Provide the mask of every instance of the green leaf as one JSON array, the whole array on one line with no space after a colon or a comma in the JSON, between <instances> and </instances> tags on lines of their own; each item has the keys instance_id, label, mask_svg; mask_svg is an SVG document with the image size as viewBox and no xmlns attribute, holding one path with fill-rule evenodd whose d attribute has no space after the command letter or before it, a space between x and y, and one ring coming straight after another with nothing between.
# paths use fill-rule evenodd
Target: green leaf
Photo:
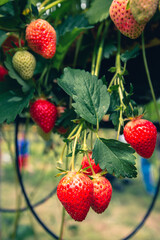
<instances>
[{"instance_id":1,"label":"green leaf","mask_svg":"<svg viewBox=\"0 0 160 240\"><path fill-rule=\"evenodd\" d=\"M89 22L89 23L94 24L98 22L100 22L106 19L107 17L108 19L109 13L109 9L112 2L112 0L93 0L91 6L87 12L86 13L86 17L88 18Z\"/></svg>"},{"instance_id":2,"label":"green leaf","mask_svg":"<svg viewBox=\"0 0 160 240\"><path fill-rule=\"evenodd\" d=\"M5 4L11 0L1 0L0 5L1 6Z\"/></svg>"},{"instance_id":3,"label":"green leaf","mask_svg":"<svg viewBox=\"0 0 160 240\"><path fill-rule=\"evenodd\" d=\"M100 165L101 169L105 169L109 172L107 173L113 174L117 177L126 177L130 178L138 176L137 175L136 167L134 166L136 157L133 155L135 152L129 145L116 140L110 139L109 140L101 138L102 139L97 139L95 143L92 155L95 161L95 163Z\"/></svg>"},{"instance_id":4,"label":"green leaf","mask_svg":"<svg viewBox=\"0 0 160 240\"><path fill-rule=\"evenodd\" d=\"M14 69L12 63L12 57L9 55L8 54L5 62L5 65L8 70L8 72L9 76L13 79L16 79L18 83L22 86L22 90L25 92L29 90L30 88L30 87L27 82L23 80L20 76Z\"/></svg>"},{"instance_id":5,"label":"green leaf","mask_svg":"<svg viewBox=\"0 0 160 240\"><path fill-rule=\"evenodd\" d=\"M1 30L0 31L0 47L6 39L7 37L6 32L5 32Z\"/></svg>"},{"instance_id":6,"label":"green leaf","mask_svg":"<svg viewBox=\"0 0 160 240\"><path fill-rule=\"evenodd\" d=\"M54 57L53 67L59 70L59 69L68 50L71 45L76 38L81 32L85 31L90 28L92 27L90 26L89 26L88 22L85 17L84 15L77 15L79 16L72 17L68 17L65 22L60 25L57 29L57 39L58 45L57 43L56 53Z\"/></svg>"},{"instance_id":7,"label":"green leaf","mask_svg":"<svg viewBox=\"0 0 160 240\"><path fill-rule=\"evenodd\" d=\"M18 83L14 82L13 79L8 78L5 82L1 82L0 85L0 112L3 114L0 114L0 123L6 122L9 123L15 120L16 116L21 113L24 108L28 106L29 100L33 97L34 89L29 89L31 90L25 93L22 92L21 87Z\"/></svg>"},{"instance_id":8,"label":"green leaf","mask_svg":"<svg viewBox=\"0 0 160 240\"><path fill-rule=\"evenodd\" d=\"M58 81L59 86L69 95L74 99L75 103L73 103L73 107L74 107L77 114L78 114L87 121L91 123L96 125L102 118L106 113L109 107L110 101L109 93L107 91L107 87L103 83L101 79L98 80L98 78L83 70L77 70L69 68L65 68L64 73Z\"/></svg>"},{"instance_id":9,"label":"green leaf","mask_svg":"<svg viewBox=\"0 0 160 240\"><path fill-rule=\"evenodd\" d=\"M129 51L127 50L125 53L121 54L121 60L124 62L126 62L131 59L136 58L139 54L140 49L139 46L136 46L133 50Z\"/></svg>"},{"instance_id":10,"label":"green leaf","mask_svg":"<svg viewBox=\"0 0 160 240\"><path fill-rule=\"evenodd\" d=\"M117 51L117 47L115 46L113 42L109 41L109 42L105 44L104 51L103 55L104 53L104 58L110 59L109 58L113 53L113 52Z\"/></svg>"}]
</instances>

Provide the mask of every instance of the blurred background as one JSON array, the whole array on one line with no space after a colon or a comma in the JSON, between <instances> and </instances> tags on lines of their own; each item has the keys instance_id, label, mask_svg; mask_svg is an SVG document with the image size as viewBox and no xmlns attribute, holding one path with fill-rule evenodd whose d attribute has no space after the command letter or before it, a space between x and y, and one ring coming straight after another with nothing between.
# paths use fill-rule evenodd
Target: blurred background
<instances>
[{"instance_id":1,"label":"blurred background","mask_svg":"<svg viewBox=\"0 0 160 240\"><path fill-rule=\"evenodd\" d=\"M144 170L142 170L142 161L138 155L136 160L138 171L138 177L135 179L117 179L112 176L107 176L111 181L113 188L113 192L112 199L108 208L103 214L97 215L91 208L84 222L79 223L72 220L67 213L64 233L65 239L81 240L83 235L83 240L102 240L111 239L116 240L121 239L128 235L141 220L146 212L152 200L158 176L159 154L158 147L153 156L149 161L151 164L147 173L148 182L144 181ZM35 126L30 125L27 137L27 153L23 150L21 155L25 157L24 164L20 166L25 187L32 204L37 202L46 196L55 188L61 177L55 177L59 172L56 167L56 161L60 156L63 145L62 138L57 134L53 134L51 140L46 142L40 137ZM7 208L16 209L17 207L27 207L16 179L15 167L13 162L14 154L14 125L4 125L1 129L1 141L0 148L1 168L0 201L0 208ZM23 212L9 213L0 212L1 232L1 239L6 240L16 239L17 240L45 240L53 239L42 228L33 217L29 210ZM53 196L35 209L37 213L42 220L55 234L59 235L62 210L62 206L58 199L56 193ZM160 195L151 214L144 225L140 230L132 239L139 240L143 239L147 240L152 239L156 240L160 239L160 228L159 224L160 216ZM112 129L100 129L100 136L107 138L115 138L115 131ZM24 139L24 125L20 124L18 137L20 145Z\"/></svg>"}]
</instances>

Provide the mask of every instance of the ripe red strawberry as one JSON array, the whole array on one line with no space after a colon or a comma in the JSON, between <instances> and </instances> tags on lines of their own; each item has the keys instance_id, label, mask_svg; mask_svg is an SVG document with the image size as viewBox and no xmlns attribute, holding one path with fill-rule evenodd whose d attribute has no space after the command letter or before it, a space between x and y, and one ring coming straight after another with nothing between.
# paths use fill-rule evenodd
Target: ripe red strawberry
<instances>
[{"instance_id":1,"label":"ripe red strawberry","mask_svg":"<svg viewBox=\"0 0 160 240\"><path fill-rule=\"evenodd\" d=\"M82 173L76 172L68 172L68 174L63 177L59 183L57 187L57 195L62 204L70 216L76 221L82 221L85 219L90 207L92 201L93 193L93 184L91 179L87 176Z\"/></svg>"},{"instance_id":2,"label":"ripe red strawberry","mask_svg":"<svg viewBox=\"0 0 160 240\"><path fill-rule=\"evenodd\" d=\"M55 105L48 101L44 99L39 99L34 102L30 104L30 114L32 118L37 124L37 125L41 127L44 132L46 133L50 132L53 128L54 127L57 116L57 110Z\"/></svg>"},{"instance_id":3,"label":"ripe red strawberry","mask_svg":"<svg viewBox=\"0 0 160 240\"><path fill-rule=\"evenodd\" d=\"M56 127L57 132L62 135L66 134L68 130L69 129L62 126L61 126L57 128Z\"/></svg>"},{"instance_id":4,"label":"ripe red strawberry","mask_svg":"<svg viewBox=\"0 0 160 240\"><path fill-rule=\"evenodd\" d=\"M110 16L112 20L121 33L126 36L132 39L135 39L139 37L144 29L145 25L146 24L141 24L137 23L133 16L130 9L126 9L128 1L129 0L113 0L109 10Z\"/></svg>"},{"instance_id":5,"label":"ripe red strawberry","mask_svg":"<svg viewBox=\"0 0 160 240\"><path fill-rule=\"evenodd\" d=\"M14 48L12 44L12 41L17 47L21 47L19 45L19 41L17 36L15 35L9 35L5 41L3 42L2 47L4 53L8 52L10 49ZM21 46L24 46L24 40L21 40Z\"/></svg>"},{"instance_id":6,"label":"ripe red strawberry","mask_svg":"<svg viewBox=\"0 0 160 240\"><path fill-rule=\"evenodd\" d=\"M158 7L159 0L130 0L130 8L133 15L137 22L141 24L145 24L152 18L156 11Z\"/></svg>"},{"instance_id":7,"label":"ripe red strawberry","mask_svg":"<svg viewBox=\"0 0 160 240\"><path fill-rule=\"evenodd\" d=\"M5 77L8 73L9 72L5 69L7 68L4 68L1 64L0 67L0 82L3 82L5 79Z\"/></svg>"},{"instance_id":8,"label":"ripe red strawberry","mask_svg":"<svg viewBox=\"0 0 160 240\"><path fill-rule=\"evenodd\" d=\"M152 155L155 148L157 135L157 130L153 123L149 121L144 119L134 118L134 119L128 122L125 126L123 131L125 139L139 155L145 158L150 158Z\"/></svg>"},{"instance_id":9,"label":"ripe red strawberry","mask_svg":"<svg viewBox=\"0 0 160 240\"><path fill-rule=\"evenodd\" d=\"M94 161L94 159L92 159L92 152L89 152L88 155L92 166L95 173L98 173L102 171L102 170L99 166L99 164L96 165ZM90 162L89 164L88 159L86 155L85 155L82 160L81 166L82 164L82 169L86 168L90 166ZM87 169L85 174L89 175L93 175L92 174L91 168L89 168Z\"/></svg>"},{"instance_id":10,"label":"ripe red strawberry","mask_svg":"<svg viewBox=\"0 0 160 240\"><path fill-rule=\"evenodd\" d=\"M46 21L41 19L38 19L30 23L26 29L26 39L28 43L28 46L35 52L39 54L43 57L47 59L49 59L53 57L56 51L56 32L54 28Z\"/></svg>"},{"instance_id":11,"label":"ripe red strawberry","mask_svg":"<svg viewBox=\"0 0 160 240\"><path fill-rule=\"evenodd\" d=\"M93 200L91 206L94 211L99 214L105 211L105 210L108 206L110 202L112 195L112 187L110 182L109 181L109 180L102 176L98 177L97 177L92 180L93 184Z\"/></svg>"}]
</instances>

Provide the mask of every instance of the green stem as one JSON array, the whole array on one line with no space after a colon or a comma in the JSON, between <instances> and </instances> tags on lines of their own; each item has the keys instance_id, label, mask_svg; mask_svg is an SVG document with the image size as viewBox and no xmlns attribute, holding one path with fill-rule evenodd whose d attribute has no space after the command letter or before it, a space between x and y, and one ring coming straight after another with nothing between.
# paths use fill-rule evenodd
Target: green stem
<instances>
[{"instance_id":1,"label":"green stem","mask_svg":"<svg viewBox=\"0 0 160 240\"><path fill-rule=\"evenodd\" d=\"M106 22L105 29L104 29L102 37L98 51L96 64L95 69L94 75L98 76L99 74L100 67L102 58L104 43L104 42L106 35L107 32L110 24L110 20L109 22Z\"/></svg>"},{"instance_id":2,"label":"green stem","mask_svg":"<svg viewBox=\"0 0 160 240\"><path fill-rule=\"evenodd\" d=\"M45 7L44 9L40 10L39 15L40 16L49 9L57 5L58 4L63 2L67 0L58 0L54 2L53 2Z\"/></svg>"},{"instance_id":3,"label":"green stem","mask_svg":"<svg viewBox=\"0 0 160 240\"><path fill-rule=\"evenodd\" d=\"M159 124L160 124L160 116L158 107L154 91L151 79L149 70L146 56L145 49L144 33L143 31L142 36L142 51L144 64L145 68L148 81L152 96L154 104L154 105L156 112Z\"/></svg>"},{"instance_id":4,"label":"green stem","mask_svg":"<svg viewBox=\"0 0 160 240\"><path fill-rule=\"evenodd\" d=\"M98 30L96 40L94 49L93 54L92 61L91 70L91 74L94 75L95 71L96 56L99 39L102 31L103 26L103 22L102 22L99 27Z\"/></svg>"},{"instance_id":5,"label":"green stem","mask_svg":"<svg viewBox=\"0 0 160 240\"><path fill-rule=\"evenodd\" d=\"M74 163L75 157L76 147L78 139L83 127L83 123L80 124L82 125L80 125L78 130L76 136L73 147L73 150L71 162L71 170L74 171Z\"/></svg>"},{"instance_id":6,"label":"green stem","mask_svg":"<svg viewBox=\"0 0 160 240\"><path fill-rule=\"evenodd\" d=\"M91 130L90 134L91 138L90 142L91 148L92 151L93 147L93 131Z\"/></svg>"},{"instance_id":7,"label":"green stem","mask_svg":"<svg viewBox=\"0 0 160 240\"><path fill-rule=\"evenodd\" d=\"M49 2L50 2L50 0L46 0L43 2L42 3L39 8L39 10L40 12L42 8Z\"/></svg>"},{"instance_id":8,"label":"green stem","mask_svg":"<svg viewBox=\"0 0 160 240\"><path fill-rule=\"evenodd\" d=\"M91 169L93 177L95 174L96 176L96 174L92 166L88 153L86 155Z\"/></svg>"},{"instance_id":9,"label":"green stem","mask_svg":"<svg viewBox=\"0 0 160 240\"><path fill-rule=\"evenodd\" d=\"M62 240L64 230L65 216L65 212L66 212L64 207L62 207L62 218L60 231L59 240Z\"/></svg>"},{"instance_id":10,"label":"green stem","mask_svg":"<svg viewBox=\"0 0 160 240\"><path fill-rule=\"evenodd\" d=\"M82 32L78 39L76 44L76 48L74 58L73 64L73 68L75 68L77 63L78 56L80 49L80 48L82 41L83 37L83 33Z\"/></svg>"}]
</instances>

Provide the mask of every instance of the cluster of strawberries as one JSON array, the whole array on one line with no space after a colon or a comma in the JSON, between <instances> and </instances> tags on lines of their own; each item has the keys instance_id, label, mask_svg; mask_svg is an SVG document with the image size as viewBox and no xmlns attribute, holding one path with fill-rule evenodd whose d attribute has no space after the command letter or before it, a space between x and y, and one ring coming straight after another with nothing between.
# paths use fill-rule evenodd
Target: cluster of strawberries
<instances>
[{"instance_id":1,"label":"cluster of strawberries","mask_svg":"<svg viewBox=\"0 0 160 240\"><path fill-rule=\"evenodd\" d=\"M25 38L28 44L28 47L34 52L38 54L47 59L51 59L55 55L56 49L56 32L54 28L46 21L42 19L37 19L32 22L27 26ZM41 128L42 133L43 137L44 135L50 133L53 128L54 128L57 117L59 117L59 108L49 101L43 98L38 98L30 103L30 114L34 122ZM10 49L14 47L10 44L13 42L19 48L13 56L12 61L13 66L22 79L27 80L32 79L36 65L36 60L32 53L19 47L24 47L25 42L21 39L21 46L19 45L17 37L13 36L9 36L3 45L4 52L8 52L10 55ZM2 66L0 66L0 81L4 81L5 77L9 72ZM66 129L60 129L60 131L63 135L66 131Z\"/></svg>"},{"instance_id":2,"label":"cluster of strawberries","mask_svg":"<svg viewBox=\"0 0 160 240\"><path fill-rule=\"evenodd\" d=\"M83 157L81 165L83 170L88 169L83 172L77 172L71 171L66 174L61 180L58 185L57 190L57 195L62 204L70 216L76 221L83 221L86 217L90 207L97 213L99 214L104 212L108 206L110 202L112 194L112 188L111 184L108 179L100 175L101 169L99 165L95 165L94 159L92 159L92 154L90 151L87 156ZM95 173L95 175L93 175L90 167L90 163ZM92 174L92 180L89 178ZM87 161L89 156L90 162Z\"/></svg>"},{"instance_id":3,"label":"cluster of strawberries","mask_svg":"<svg viewBox=\"0 0 160 240\"><path fill-rule=\"evenodd\" d=\"M135 39L139 37L144 29L148 21L152 18L156 11L158 7L159 0L113 0L109 10L111 19L122 34L132 39Z\"/></svg>"}]
</instances>

